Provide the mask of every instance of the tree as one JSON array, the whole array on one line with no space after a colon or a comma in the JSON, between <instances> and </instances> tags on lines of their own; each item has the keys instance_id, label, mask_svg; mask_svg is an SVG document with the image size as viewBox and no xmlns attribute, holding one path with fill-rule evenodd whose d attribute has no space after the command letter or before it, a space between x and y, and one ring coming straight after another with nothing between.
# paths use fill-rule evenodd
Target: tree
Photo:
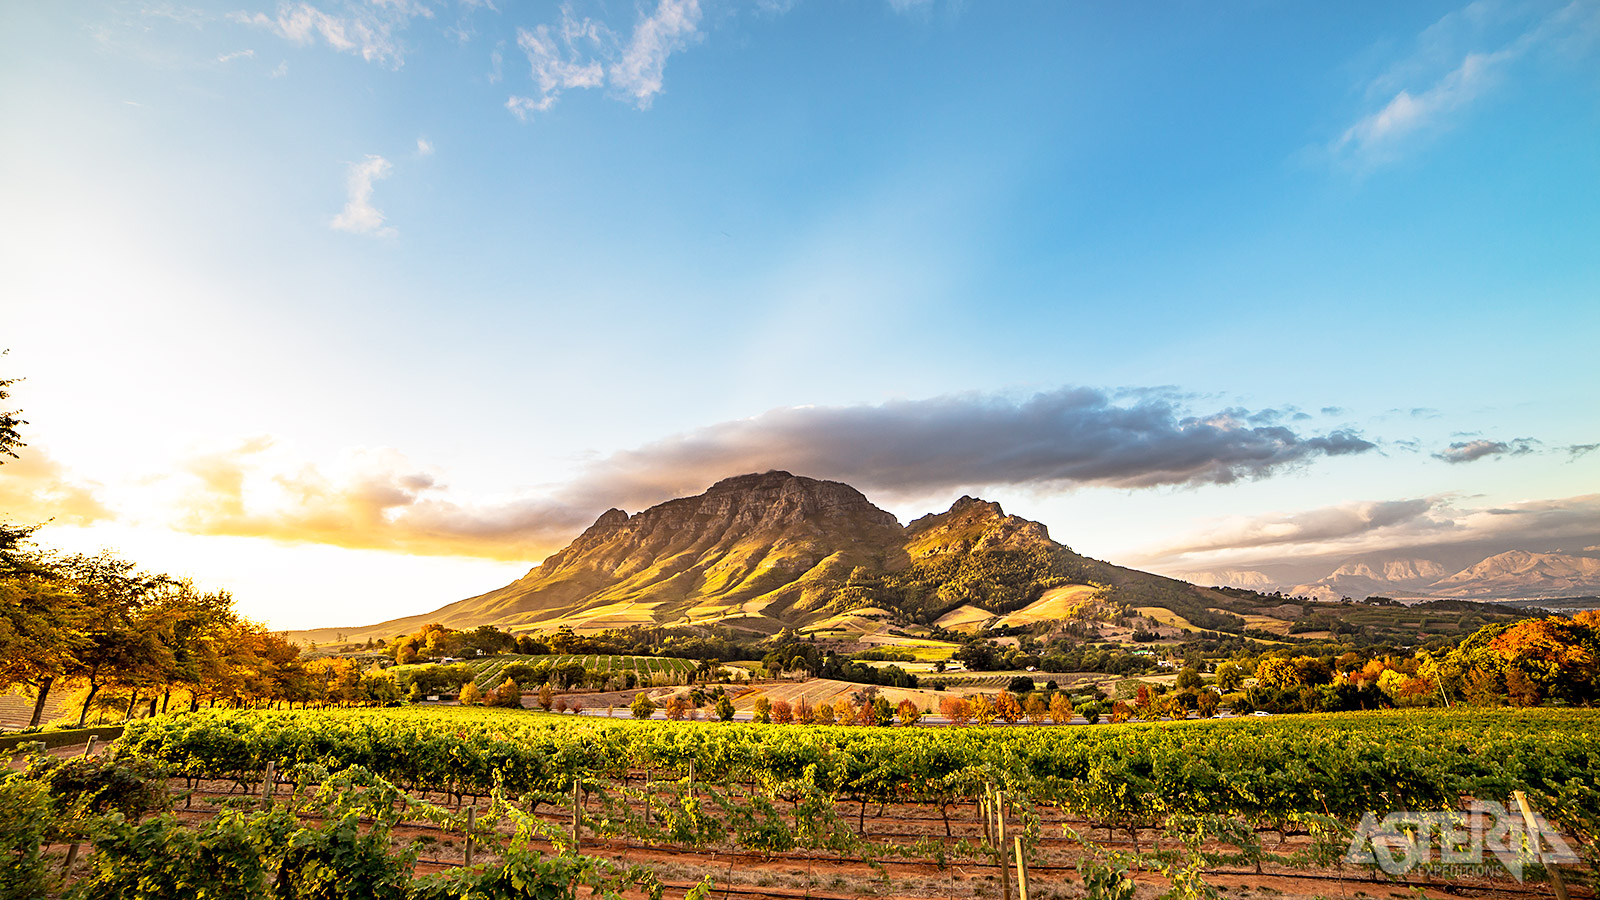
<instances>
[{"instance_id":1,"label":"tree","mask_svg":"<svg viewBox=\"0 0 1600 900\"><path fill-rule=\"evenodd\" d=\"M777 724L790 724L793 720L793 709L790 703L784 700L780 700L773 703L771 707L771 717L773 722Z\"/></svg>"},{"instance_id":2,"label":"tree","mask_svg":"<svg viewBox=\"0 0 1600 900\"><path fill-rule=\"evenodd\" d=\"M21 410L0 410L0 457L17 458L15 448L25 446L17 429L19 425L27 424L26 420L19 419ZM20 379L0 379L0 403L10 398L9 388ZM0 458L0 463L4 463L4 459Z\"/></svg>"},{"instance_id":3,"label":"tree","mask_svg":"<svg viewBox=\"0 0 1600 900\"><path fill-rule=\"evenodd\" d=\"M641 690L635 697L630 706L630 710L633 717L640 720L649 719L653 714L658 706Z\"/></svg>"},{"instance_id":4,"label":"tree","mask_svg":"<svg viewBox=\"0 0 1600 900\"><path fill-rule=\"evenodd\" d=\"M1196 668L1185 666L1178 674L1176 681L1176 687L1180 690L1199 690L1203 685L1203 680Z\"/></svg>"},{"instance_id":5,"label":"tree","mask_svg":"<svg viewBox=\"0 0 1600 900\"><path fill-rule=\"evenodd\" d=\"M1029 722L1036 725L1043 723L1050 714L1050 707L1043 694L1035 692L1029 694L1024 706L1024 714Z\"/></svg>"},{"instance_id":6,"label":"tree","mask_svg":"<svg viewBox=\"0 0 1600 900\"><path fill-rule=\"evenodd\" d=\"M717 699L714 708L717 716L720 721L725 722L731 721L734 717L735 709L729 697L725 693Z\"/></svg>"},{"instance_id":7,"label":"tree","mask_svg":"<svg viewBox=\"0 0 1600 900\"><path fill-rule=\"evenodd\" d=\"M1300 687L1303 683L1299 670L1291 660L1278 657L1266 657L1261 660L1254 675L1260 684L1282 690Z\"/></svg>"},{"instance_id":8,"label":"tree","mask_svg":"<svg viewBox=\"0 0 1600 900\"><path fill-rule=\"evenodd\" d=\"M835 715L833 707L830 703L824 701L818 703L814 710L814 723L820 725L831 725L835 724Z\"/></svg>"},{"instance_id":9,"label":"tree","mask_svg":"<svg viewBox=\"0 0 1600 900\"><path fill-rule=\"evenodd\" d=\"M919 723L922 716L922 711L911 699L904 699L898 705L896 709L897 716L902 726L913 726Z\"/></svg>"},{"instance_id":10,"label":"tree","mask_svg":"<svg viewBox=\"0 0 1600 900\"><path fill-rule=\"evenodd\" d=\"M506 679L492 691L487 699L487 706L522 709L521 686L513 679Z\"/></svg>"},{"instance_id":11,"label":"tree","mask_svg":"<svg viewBox=\"0 0 1600 900\"><path fill-rule=\"evenodd\" d=\"M461 687L458 699L461 706L474 705L480 702L482 698L482 694L474 682L469 682Z\"/></svg>"},{"instance_id":12,"label":"tree","mask_svg":"<svg viewBox=\"0 0 1600 900\"><path fill-rule=\"evenodd\" d=\"M972 719L980 725L990 725L996 717L998 712L994 704L985 694L974 694L967 702Z\"/></svg>"},{"instance_id":13,"label":"tree","mask_svg":"<svg viewBox=\"0 0 1600 900\"><path fill-rule=\"evenodd\" d=\"M761 724L770 724L772 704L770 700L767 696L763 695L756 699L754 704L752 721Z\"/></svg>"},{"instance_id":14,"label":"tree","mask_svg":"<svg viewBox=\"0 0 1600 900\"><path fill-rule=\"evenodd\" d=\"M88 642L83 632L90 613L66 573L55 560L26 546L33 529L13 528L0 523L0 693L20 684L32 687L36 697L30 726L38 727L49 692L58 679L76 666L75 652Z\"/></svg>"},{"instance_id":15,"label":"tree","mask_svg":"<svg viewBox=\"0 0 1600 900\"><path fill-rule=\"evenodd\" d=\"M677 721L682 719L690 708L687 698L680 694L673 694L668 700L665 709L666 717L670 720Z\"/></svg>"},{"instance_id":16,"label":"tree","mask_svg":"<svg viewBox=\"0 0 1600 900\"><path fill-rule=\"evenodd\" d=\"M884 727L891 725L894 719L895 709L886 698L881 695L874 697L870 706L872 722L863 724L873 724L877 726Z\"/></svg>"},{"instance_id":17,"label":"tree","mask_svg":"<svg viewBox=\"0 0 1600 900\"><path fill-rule=\"evenodd\" d=\"M1231 692L1239 689L1243 682L1243 674L1238 666L1231 662L1224 662L1217 667L1215 680L1217 688L1223 692Z\"/></svg>"},{"instance_id":18,"label":"tree","mask_svg":"<svg viewBox=\"0 0 1600 900\"><path fill-rule=\"evenodd\" d=\"M554 692L550 682L546 681L541 686L538 692L538 703L540 707L547 711L551 709L553 702Z\"/></svg>"},{"instance_id":19,"label":"tree","mask_svg":"<svg viewBox=\"0 0 1600 900\"><path fill-rule=\"evenodd\" d=\"M1075 715L1070 699L1065 693L1059 692L1052 696L1049 705L1049 715L1052 722L1058 725L1070 724Z\"/></svg>"},{"instance_id":20,"label":"tree","mask_svg":"<svg viewBox=\"0 0 1600 900\"><path fill-rule=\"evenodd\" d=\"M77 726L82 727L97 693L109 683L135 690L156 680L172 666L172 653L161 642L151 610L157 591L173 582L164 576L135 572L133 563L122 560L107 552L94 556L72 556L64 562L89 614L82 623L84 643L74 653L65 675L86 684L87 690Z\"/></svg>"},{"instance_id":21,"label":"tree","mask_svg":"<svg viewBox=\"0 0 1600 900\"><path fill-rule=\"evenodd\" d=\"M1200 692L1197 696L1197 711L1202 718L1209 718L1215 715L1220 702L1220 696L1216 691L1206 690Z\"/></svg>"},{"instance_id":22,"label":"tree","mask_svg":"<svg viewBox=\"0 0 1600 900\"><path fill-rule=\"evenodd\" d=\"M961 726L966 725L970 718L970 712L968 702L963 698L951 696L940 697L940 714L946 718L952 725Z\"/></svg>"},{"instance_id":23,"label":"tree","mask_svg":"<svg viewBox=\"0 0 1600 900\"><path fill-rule=\"evenodd\" d=\"M996 715L1008 724L1014 724L1022 718L1023 712L1022 706L1015 695L1009 691L1004 691L999 694L995 702Z\"/></svg>"},{"instance_id":24,"label":"tree","mask_svg":"<svg viewBox=\"0 0 1600 900\"><path fill-rule=\"evenodd\" d=\"M801 724L812 724L815 720L815 710L808 700L803 696L797 700L795 707L795 720Z\"/></svg>"}]
</instances>

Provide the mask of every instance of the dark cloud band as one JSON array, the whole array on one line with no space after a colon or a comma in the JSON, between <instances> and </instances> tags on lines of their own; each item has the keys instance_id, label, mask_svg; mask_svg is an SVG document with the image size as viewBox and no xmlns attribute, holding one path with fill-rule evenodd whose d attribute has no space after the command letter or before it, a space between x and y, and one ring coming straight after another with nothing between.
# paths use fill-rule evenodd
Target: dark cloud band
<instances>
[{"instance_id":1,"label":"dark cloud band","mask_svg":"<svg viewBox=\"0 0 1600 900\"><path fill-rule=\"evenodd\" d=\"M544 494L491 505L467 505L448 500L433 479L389 458L351 478L329 479L312 469L274 479L293 499L288 508L252 509L244 500L254 446L191 465L203 488L192 498L184 528L203 533L239 534L435 554L527 558L556 549L603 510L615 506L634 510L698 491L727 476L776 469L847 482L877 497L912 499L963 489L998 487L1058 488L1093 485L1126 488L1215 484L1261 478L1320 457L1360 454L1376 446L1348 430L1306 436L1281 423L1298 420L1293 409L1225 409L1197 416L1175 390L1141 389L1116 398L1102 390L1068 387L1019 400L995 395L967 394L875 405L781 408L750 419L723 422L591 462L574 481Z\"/></svg>"}]
</instances>

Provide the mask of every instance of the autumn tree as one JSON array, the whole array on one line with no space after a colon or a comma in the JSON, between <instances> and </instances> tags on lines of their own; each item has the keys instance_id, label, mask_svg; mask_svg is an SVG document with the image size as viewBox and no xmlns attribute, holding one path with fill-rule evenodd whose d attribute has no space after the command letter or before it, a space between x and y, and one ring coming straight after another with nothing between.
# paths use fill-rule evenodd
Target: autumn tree
<instances>
[{"instance_id":1,"label":"autumn tree","mask_svg":"<svg viewBox=\"0 0 1600 900\"><path fill-rule=\"evenodd\" d=\"M773 703L770 710L772 721L777 724L790 724L794 719L793 708L790 703L784 700L779 700Z\"/></svg>"},{"instance_id":2,"label":"autumn tree","mask_svg":"<svg viewBox=\"0 0 1600 900\"><path fill-rule=\"evenodd\" d=\"M970 712L968 703L964 698L952 696L945 696L940 698L939 706L941 715L945 717L952 725L961 726L966 725L970 718Z\"/></svg>"},{"instance_id":3,"label":"autumn tree","mask_svg":"<svg viewBox=\"0 0 1600 900\"><path fill-rule=\"evenodd\" d=\"M75 652L89 643L83 631L91 614L60 562L34 548L29 539L33 529L15 528L0 523L0 692L24 684L36 694L30 726L38 727L49 694L58 679L76 669Z\"/></svg>"},{"instance_id":4,"label":"autumn tree","mask_svg":"<svg viewBox=\"0 0 1600 900\"><path fill-rule=\"evenodd\" d=\"M1279 657L1266 657L1260 661L1255 672L1255 677L1260 684L1280 690L1298 688L1304 683L1300 673L1293 661Z\"/></svg>"},{"instance_id":5,"label":"autumn tree","mask_svg":"<svg viewBox=\"0 0 1600 900\"><path fill-rule=\"evenodd\" d=\"M922 716L922 710L911 699L904 699L898 705L896 709L897 716L902 726L913 726L919 723Z\"/></svg>"},{"instance_id":6,"label":"autumn tree","mask_svg":"<svg viewBox=\"0 0 1600 900\"><path fill-rule=\"evenodd\" d=\"M772 701L766 696L762 695L756 699L753 708L753 714L752 721L761 724L770 724L771 720Z\"/></svg>"},{"instance_id":7,"label":"autumn tree","mask_svg":"<svg viewBox=\"0 0 1600 900\"><path fill-rule=\"evenodd\" d=\"M1009 691L1003 691L998 696L995 702L996 715L1008 724L1014 724L1022 718L1023 712L1021 704L1016 696Z\"/></svg>"},{"instance_id":8,"label":"autumn tree","mask_svg":"<svg viewBox=\"0 0 1600 900\"><path fill-rule=\"evenodd\" d=\"M985 694L974 694L967 702L972 719L980 725L991 725L998 713L993 702Z\"/></svg>"},{"instance_id":9,"label":"autumn tree","mask_svg":"<svg viewBox=\"0 0 1600 900\"><path fill-rule=\"evenodd\" d=\"M1075 715L1075 711L1068 696L1064 693L1058 692L1051 697L1048 709L1051 721L1058 725L1070 724Z\"/></svg>"}]
</instances>

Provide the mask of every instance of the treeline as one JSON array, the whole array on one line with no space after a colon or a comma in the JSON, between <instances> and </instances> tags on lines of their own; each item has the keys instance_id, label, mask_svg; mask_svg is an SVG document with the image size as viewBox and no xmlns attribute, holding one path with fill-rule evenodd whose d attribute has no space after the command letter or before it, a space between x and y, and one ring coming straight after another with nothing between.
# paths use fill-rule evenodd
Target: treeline
<instances>
[{"instance_id":1,"label":"treeline","mask_svg":"<svg viewBox=\"0 0 1600 900\"><path fill-rule=\"evenodd\" d=\"M1484 706L1594 706L1600 697L1600 612L1588 611L1569 617L1554 615L1486 625L1457 644L1437 643L1408 654L1396 648L1344 647L1343 652L1318 654L1318 647L1287 647L1264 654L1237 654L1235 659L1217 666L1217 683L1226 692L1223 703L1239 711L1261 710L1283 713L1385 708L1467 705Z\"/></svg>"},{"instance_id":2,"label":"treeline","mask_svg":"<svg viewBox=\"0 0 1600 900\"><path fill-rule=\"evenodd\" d=\"M1070 638L1064 638L1042 645L1030 636L1023 636L1018 647L1004 647L990 640L970 640L954 653L953 658L961 662L969 671L1014 671L1032 668L1051 673L1096 672L1118 675L1135 675L1158 667L1154 656L1113 646L1094 647L1081 644Z\"/></svg>"},{"instance_id":3,"label":"treeline","mask_svg":"<svg viewBox=\"0 0 1600 900\"><path fill-rule=\"evenodd\" d=\"M789 640L767 652L762 659L763 668L774 675L803 671L812 676L868 685L909 688L916 688L919 684L916 676L895 665L875 666L855 661L832 651L822 652L816 645L796 640Z\"/></svg>"},{"instance_id":4,"label":"treeline","mask_svg":"<svg viewBox=\"0 0 1600 900\"><path fill-rule=\"evenodd\" d=\"M410 663L428 659L469 658L508 653L528 655L592 655L647 656L702 660L756 659L764 652L757 643L742 641L725 632L686 627L632 626L606 630L593 634L578 634L568 625L548 634L511 634L489 625L467 630L452 629L432 622L413 634L399 637L389 645L397 663Z\"/></svg>"},{"instance_id":5,"label":"treeline","mask_svg":"<svg viewBox=\"0 0 1600 900\"><path fill-rule=\"evenodd\" d=\"M174 698L192 710L204 705L254 705L270 702L349 704L392 701L393 689L348 658L309 660L280 635L239 615L227 591L201 592L188 581L142 571L111 553L64 555L39 547L31 539L34 529L0 524L0 690L26 689L35 697L30 727L39 727L50 698L65 690L77 692L76 724L82 726L95 708L111 707L124 718L170 710Z\"/></svg>"}]
</instances>

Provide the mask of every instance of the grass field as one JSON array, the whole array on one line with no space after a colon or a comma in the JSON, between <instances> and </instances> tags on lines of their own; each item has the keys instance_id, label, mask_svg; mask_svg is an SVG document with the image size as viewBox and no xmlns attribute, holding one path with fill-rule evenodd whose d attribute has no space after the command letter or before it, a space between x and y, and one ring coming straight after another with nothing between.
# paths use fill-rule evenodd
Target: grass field
<instances>
[{"instance_id":1,"label":"grass field","mask_svg":"<svg viewBox=\"0 0 1600 900\"><path fill-rule=\"evenodd\" d=\"M1163 607L1145 606L1135 608L1140 615L1150 618L1165 626L1178 628L1187 632L1195 632L1201 630L1195 626L1182 616Z\"/></svg>"}]
</instances>

